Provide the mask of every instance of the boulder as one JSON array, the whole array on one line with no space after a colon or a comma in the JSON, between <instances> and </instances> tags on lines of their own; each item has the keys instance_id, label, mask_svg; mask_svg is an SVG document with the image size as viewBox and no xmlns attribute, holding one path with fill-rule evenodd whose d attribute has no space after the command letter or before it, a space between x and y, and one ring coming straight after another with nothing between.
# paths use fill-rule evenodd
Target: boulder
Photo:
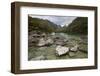
<instances>
[{"instance_id":1,"label":"boulder","mask_svg":"<svg viewBox=\"0 0 100 76\"><path fill-rule=\"evenodd\" d=\"M44 38L42 38L38 41L40 42L36 45L39 46L44 46L46 44Z\"/></svg>"},{"instance_id":2,"label":"boulder","mask_svg":"<svg viewBox=\"0 0 100 76\"><path fill-rule=\"evenodd\" d=\"M63 55L69 52L69 47L60 46L60 45L56 47L56 54L59 56Z\"/></svg>"},{"instance_id":3,"label":"boulder","mask_svg":"<svg viewBox=\"0 0 100 76\"><path fill-rule=\"evenodd\" d=\"M54 42L56 43L54 44L59 45L65 45L67 43L63 41L65 40L58 40Z\"/></svg>"},{"instance_id":4,"label":"boulder","mask_svg":"<svg viewBox=\"0 0 100 76\"><path fill-rule=\"evenodd\" d=\"M50 45L54 43L54 41L50 38L48 38L45 43L46 45Z\"/></svg>"},{"instance_id":5,"label":"boulder","mask_svg":"<svg viewBox=\"0 0 100 76\"><path fill-rule=\"evenodd\" d=\"M76 45L75 46L70 48L70 52L71 51L75 52L78 51L78 47L80 46Z\"/></svg>"},{"instance_id":6,"label":"boulder","mask_svg":"<svg viewBox=\"0 0 100 76\"><path fill-rule=\"evenodd\" d=\"M43 33L42 32L41 37L45 37L44 38L47 36L45 35L47 34Z\"/></svg>"},{"instance_id":7,"label":"boulder","mask_svg":"<svg viewBox=\"0 0 100 76\"><path fill-rule=\"evenodd\" d=\"M51 35L54 36L55 34L55 32L52 32Z\"/></svg>"},{"instance_id":8,"label":"boulder","mask_svg":"<svg viewBox=\"0 0 100 76\"><path fill-rule=\"evenodd\" d=\"M55 44L58 45L63 45L63 42L61 41L56 41Z\"/></svg>"},{"instance_id":9,"label":"boulder","mask_svg":"<svg viewBox=\"0 0 100 76\"><path fill-rule=\"evenodd\" d=\"M87 45L80 45L79 48L80 51L88 53L87 52L88 48Z\"/></svg>"}]
</instances>

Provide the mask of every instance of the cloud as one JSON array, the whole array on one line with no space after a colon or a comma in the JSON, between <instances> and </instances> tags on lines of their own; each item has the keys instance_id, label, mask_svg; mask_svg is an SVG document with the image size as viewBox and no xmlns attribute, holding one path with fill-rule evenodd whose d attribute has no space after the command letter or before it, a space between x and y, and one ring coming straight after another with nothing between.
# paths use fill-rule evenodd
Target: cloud
<instances>
[{"instance_id":1,"label":"cloud","mask_svg":"<svg viewBox=\"0 0 100 76\"><path fill-rule=\"evenodd\" d=\"M69 16L54 16L46 15L48 16L44 15L37 15L29 14L29 17L30 15L33 19L34 18L46 19L58 25L64 26L65 24L67 26L69 24L77 17Z\"/></svg>"}]
</instances>

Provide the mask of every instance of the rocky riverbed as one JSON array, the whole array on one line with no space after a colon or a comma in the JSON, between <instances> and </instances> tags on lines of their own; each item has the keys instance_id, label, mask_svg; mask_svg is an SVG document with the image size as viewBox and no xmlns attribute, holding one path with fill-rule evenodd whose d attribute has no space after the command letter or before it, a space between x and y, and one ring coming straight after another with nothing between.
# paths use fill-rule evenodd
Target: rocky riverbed
<instances>
[{"instance_id":1,"label":"rocky riverbed","mask_svg":"<svg viewBox=\"0 0 100 76\"><path fill-rule=\"evenodd\" d=\"M39 38L31 38L30 36L28 51L28 60L49 60L64 59L74 59L87 58L88 56L88 52L87 48L88 50L87 46L88 48L88 42L87 44L88 40L86 39L88 39L86 35L70 35L63 33L55 33L57 34L47 35L46 34L46 38L41 39L41 37ZM67 48L67 51L62 49L60 52L64 51L62 52L65 52L60 55L59 56L59 51L57 54L57 50L56 50L58 46L62 47ZM34 41L33 43L31 42Z\"/></svg>"}]
</instances>

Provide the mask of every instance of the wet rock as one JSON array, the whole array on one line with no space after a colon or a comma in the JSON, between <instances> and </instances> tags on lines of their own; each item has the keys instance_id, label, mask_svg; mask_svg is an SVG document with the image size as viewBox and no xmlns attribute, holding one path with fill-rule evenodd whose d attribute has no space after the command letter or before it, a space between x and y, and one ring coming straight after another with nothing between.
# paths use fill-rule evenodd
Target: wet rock
<instances>
[{"instance_id":1,"label":"wet rock","mask_svg":"<svg viewBox=\"0 0 100 76\"><path fill-rule=\"evenodd\" d=\"M75 56L77 54L74 52L70 52L67 54L71 57Z\"/></svg>"},{"instance_id":2,"label":"wet rock","mask_svg":"<svg viewBox=\"0 0 100 76\"><path fill-rule=\"evenodd\" d=\"M54 36L55 34L55 32L53 32L52 31L51 36Z\"/></svg>"},{"instance_id":3,"label":"wet rock","mask_svg":"<svg viewBox=\"0 0 100 76\"><path fill-rule=\"evenodd\" d=\"M39 46L44 46L45 45L45 41L44 38L42 38L38 41L40 42L36 45Z\"/></svg>"},{"instance_id":4,"label":"wet rock","mask_svg":"<svg viewBox=\"0 0 100 76\"><path fill-rule=\"evenodd\" d=\"M85 52L87 53L87 49L88 51L87 45L80 45L79 48L80 51Z\"/></svg>"},{"instance_id":5,"label":"wet rock","mask_svg":"<svg viewBox=\"0 0 100 76\"><path fill-rule=\"evenodd\" d=\"M50 38L48 38L45 43L45 45L50 45L54 43L54 41Z\"/></svg>"},{"instance_id":6,"label":"wet rock","mask_svg":"<svg viewBox=\"0 0 100 76\"><path fill-rule=\"evenodd\" d=\"M63 55L69 52L69 47L60 46L60 45L56 47L56 54L59 56Z\"/></svg>"},{"instance_id":7,"label":"wet rock","mask_svg":"<svg viewBox=\"0 0 100 76\"><path fill-rule=\"evenodd\" d=\"M43 33L42 32L41 37L45 37L44 38L47 36L45 35L47 34Z\"/></svg>"},{"instance_id":8,"label":"wet rock","mask_svg":"<svg viewBox=\"0 0 100 76\"><path fill-rule=\"evenodd\" d=\"M80 46L82 44L86 45L87 43L87 41L83 40L85 41L82 40L80 41L79 42Z\"/></svg>"},{"instance_id":9,"label":"wet rock","mask_svg":"<svg viewBox=\"0 0 100 76\"><path fill-rule=\"evenodd\" d=\"M61 40L57 41L54 43L57 45L64 45L64 42Z\"/></svg>"},{"instance_id":10,"label":"wet rock","mask_svg":"<svg viewBox=\"0 0 100 76\"><path fill-rule=\"evenodd\" d=\"M46 38L48 39L41 38L39 41L38 46L43 46L47 45L51 45L55 42L50 38Z\"/></svg>"},{"instance_id":11,"label":"wet rock","mask_svg":"<svg viewBox=\"0 0 100 76\"><path fill-rule=\"evenodd\" d=\"M67 42L68 42L68 39L65 39L62 41Z\"/></svg>"},{"instance_id":12,"label":"wet rock","mask_svg":"<svg viewBox=\"0 0 100 76\"><path fill-rule=\"evenodd\" d=\"M38 38L33 38L33 35L30 35L28 38L28 46L30 47L36 45L38 42L39 41Z\"/></svg>"},{"instance_id":13,"label":"wet rock","mask_svg":"<svg viewBox=\"0 0 100 76\"><path fill-rule=\"evenodd\" d=\"M78 47L80 46L76 45L74 47L70 48L70 52L71 51L75 52L78 51Z\"/></svg>"}]
</instances>

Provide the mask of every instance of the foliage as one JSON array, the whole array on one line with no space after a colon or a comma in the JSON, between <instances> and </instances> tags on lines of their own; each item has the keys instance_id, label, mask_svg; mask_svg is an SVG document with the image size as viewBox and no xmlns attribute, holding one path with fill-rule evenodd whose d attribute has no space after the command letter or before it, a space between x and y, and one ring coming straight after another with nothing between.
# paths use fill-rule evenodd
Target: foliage
<instances>
[{"instance_id":1,"label":"foliage","mask_svg":"<svg viewBox=\"0 0 100 76\"><path fill-rule=\"evenodd\" d=\"M29 32L34 30L38 30L43 32L47 32L48 33L56 31L56 29L58 26L52 22L51 22L48 20L41 19L37 18L33 18L29 16L28 19L28 23L29 27L28 25Z\"/></svg>"},{"instance_id":2,"label":"foliage","mask_svg":"<svg viewBox=\"0 0 100 76\"><path fill-rule=\"evenodd\" d=\"M73 21L71 21L73 22L69 24L68 27L63 27L66 28L62 31L69 33L74 34L87 34L88 30L88 18L86 17L78 17Z\"/></svg>"}]
</instances>

